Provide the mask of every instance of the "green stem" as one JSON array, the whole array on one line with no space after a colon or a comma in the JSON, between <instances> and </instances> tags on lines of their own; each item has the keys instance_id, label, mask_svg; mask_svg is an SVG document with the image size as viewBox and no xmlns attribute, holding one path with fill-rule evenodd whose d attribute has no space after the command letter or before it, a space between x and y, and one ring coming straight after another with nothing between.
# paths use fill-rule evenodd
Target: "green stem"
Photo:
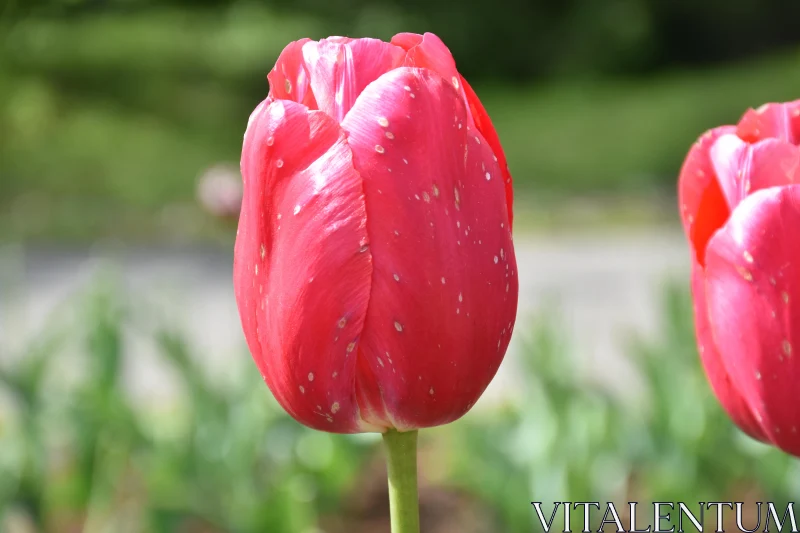
<instances>
[{"instance_id":1,"label":"green stem","mask_svg":"<svg viewBox=\"0 0 800 533\"><path fill-rule=\"evenodd\" d=\"M391 430L382 435L387 453L387 465L392 533L419 533L419 505L417 479L417 441L418 431L402 432Z\"/></svg>"}]
</instances>

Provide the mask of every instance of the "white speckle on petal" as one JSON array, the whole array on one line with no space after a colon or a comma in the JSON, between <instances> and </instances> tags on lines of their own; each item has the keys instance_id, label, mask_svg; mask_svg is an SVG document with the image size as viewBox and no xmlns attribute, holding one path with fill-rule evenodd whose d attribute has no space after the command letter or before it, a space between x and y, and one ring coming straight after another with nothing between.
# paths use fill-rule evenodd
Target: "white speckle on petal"
<instances>
[{"instance_id":1,"label":"white speckle on petal","mask_svg":"<svg viewBox=\"0 0 800 533\"><path fill-rule=\"evenodd\" d=\"M427 203L430 203L430 197L428 193L427 192L423 192L422 195L423 200Z\"/></svg>"},{"instance_id":2,"label":"white speckle on petal","mask_svg":"<svg viewBox=\"0 0 800 533\"><path fill-rule=\"evenodd\" d=\"M432 386L429 390L429 394L432 395L434 395L434 389Z\"/></svg>"},{"instance_id":3,"label":"white speckle on petal","mask_svg":"<svg viewBox=\"0 0 800 533\"><path fill-rule=\"evenodd\" d=\"M438 187L434 184L432 188L432 190L434 197L438 197L439 195L439 191Z\"/></svg>"},{"instance_id":4,"label":"white speckle on petal","mask_svg":"<svg viewBox=\"0 0 800 533\"><path fill-rule=\"evenodd\" d=\"M278 159L276 162L276 167L278 168L282 168L284 163L282 159Z\"/></svg>"},{"instance_id":5,"label":"white speckle on petal","mask_svg":"<svg viewBox=\"0 0 800 533\"><path fill-rule=\"evenodd\" d=\"M385 132L385 137L390 140L393 140L395 137L393 133L389 131Z\"/></svg>"},{"instance_id":6,"label":"white speckle on petal","mask_svg":"<svg viewBox=\"0 0 800 533\"><path fill-rule=\"evenodd\" d=\"M394 324L395 329L399 332L402 332L403 330L403 326L397 321L395 321Z\"/></svg>"},{"instance_id":7,"label":"white speckle on petal","mask_svg":"<svg viewBox=\"0 0 800 533\"><path fill-rule=\"evenodd\" d=\"M394 275L393 273L393 277L395 281L399 282L400 280L400 279L399 275L395 273Z\"/></svg>"},{"instance_id":8,"label":"white speckle on petal","mask_svg":"<svg viewBox=\"0 0 800 533\"><path fill-rule=\"evenodd\" d=\"M498 257L496 256L495 255L493 259L495 264L499 263L498 262Z\"/></svg>"},{"instance_id":9,"label":"white speckle on petal","mask_svg":"<svg viewBox=\"0 0 800 533\"><path fill-rule=\"evenodd\" d=\"M458 89L459 87L459 82L457 77L455 76L452 77L452 82L455 88Z\"/></svg>"},{"instance_id":10,"label":"white speckle on petal","mask_svg":"<svg viewBox=\"0 0 800 533\"><path fill-rule=\"evenodd\" d=\"M377 121L380 126L385 128L389 126L389 122L387 118L385 117L379 117L377 120Z\"/></svg>"},{"instance_id":11,"label":"white speckle on petal","mask_svg":"<svg viewBox=\"0 0 800 533\"><path fill-rule=\"evenodd\" d=\"M375 151L380 154L386 153L385 152L385 148L380 145L376 145L375 147Z\"/></svg>"},{"instance_id":12,"label":"white speckle on petal","mask_svg":"<svg viewBox=\"0 0 800 533\"><path fill-rule=\"evenodd\" d=\"M299 389L301 393L301 394L305 394L305 388L301 385L300 387L299 385Z\"/></svg>"},{"instance_id":13,"label":"white speckle on petal","mask_svg":"<svg viewBox=\"0 0 800 533\"><path fill-rule=\"evenodd\" d=\"M349 343L346 349L347 353L351 353L355 348L356 345L355 342L350 342L352 343Z\"/></svg>"},{"instance_id":14,"label":"white speckle on petal","mask_svg":"<svg viewBox=\"0 0 800 533\"><path fill-rule=\"evenodd\" d=\"M445 277L441 277L441 282L443 285L446 284L446 279Z\"/></svg>"},{"instance_id":15,"label":"white speckle on petal","mask_svg":"<svg viewBox=\"0 0 800 533\"><path fill-rule=\"evenodd\" d=\"M486 172L485 176L487 181L491 180L491 174L488 172Z\"/></svg>"},{"instance_id":16,"label":"white speckle on petal","mask_svg":"<svg viewBox=\"0 0 800 533\"><path fill-rule=\"evenodd\" d=\"M458 296L458 298L459 302L463 302L463 294L460 292Z\"/></svg>"},{"instance_id":17,"label":"white speckle on petal","mask_svg":"<svg viewBox=\"0 0 800 533\"><path fill-rule=\"evenodd\" d=\"M314 374L311 372L309 372L308 377L308 379L310 382L314 380Z\"/></svg>"},{"instance_id":18,"label":"white speckle on petal","mask_svg":"<svg viewBox=\"0 0 800 533\"><path fill-rule=\"evenodd\" d=\"M301 208L301 206L300 205L296 205L294 209L293 214L296 215L300 212Z\"/></svg>"},{"instance_id":19,"label":"white speckle on petal","mask_svg":"<svg viewBox=\"0 0 800 533\"><path fill-rule=\"evenodd\" d=\"M340 409L340 405L338 402L334 402L331 406L331 412L332 414L336 414L339 410Z\"/></svg>"}]
</instances>

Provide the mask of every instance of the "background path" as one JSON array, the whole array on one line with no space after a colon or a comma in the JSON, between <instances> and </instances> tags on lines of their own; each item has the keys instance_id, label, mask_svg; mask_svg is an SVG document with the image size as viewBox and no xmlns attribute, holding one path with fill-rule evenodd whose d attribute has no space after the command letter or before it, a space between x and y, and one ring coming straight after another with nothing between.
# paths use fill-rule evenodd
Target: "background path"
<instances>
[{"instance_id":1,"label":"background path","mask_svg":"<svg viewBox=\"0 0 800 533\"><path fill-rule=\"evenodd\" d=\"M520 308L511 349L498 376L479 404L488 405L525 385L514 378L529 327L539 311L555 309L557 324L562 325L583 373L620 385L619 392L636 393L636 374L621 356L628 334L634 331L647 336L656 332L660 315L663 282L671 278L688 280L688 253L681 233L666 231L586 236L518 236L515 242L520 283ZM248 363L232 292L231 257L229 250L103 249L78 252L61 250L5 250L0 259L0 363L16 353L47 324L50 316L79 317L79 307L70 297L89 285L103 265L118 265L118 271L134 300L143 300L153 307L152 320L161 312L185 332L194 353L203 357L210 371L226 377L237 364ZM160 365L147 336L132 330L127 337L128 359L128 385L137 397L157 402L172 391L170 373Z\"/></svg>"}]
</instances>

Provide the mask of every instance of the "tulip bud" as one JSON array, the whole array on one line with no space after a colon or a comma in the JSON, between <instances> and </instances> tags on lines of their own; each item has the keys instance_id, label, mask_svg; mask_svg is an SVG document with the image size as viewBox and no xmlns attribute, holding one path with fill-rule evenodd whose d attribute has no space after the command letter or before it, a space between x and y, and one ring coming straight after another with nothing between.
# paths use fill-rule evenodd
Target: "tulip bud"
<instances>
[{"instance_id":1,"label":"tulip bud","mask_svg":"<svg viewBox=\"0 0 800 533\"><path fill-rule=\"evenodd\" d=\"M680 173L679 192L683 224L692 252L692 288L697 339L702 362L714 392L735 423L752 437L774 445L791 454L800 455L800 405L796 398L797 384L800 379L800 364L797 351L800 347L800 182L800 101L784 104L769 104L747 112L737 126L726 126L712 130L700 138L690 151Z\"/></svg>"},{"instance_id":2,"label":"tulip bud","mask_svg":"<svg viewBox=\"0 0 800 533\"><path fill-rule=\"evenodd\" d=\"M241 164L244 192L235 249L234 276L235 293L248 346L273 395L290 415L309 427L337 433L404 431L444 424L459 418L475 404L497 371L508 346L516 315L518 284L511 232L513 188L499 139L479 99L458 72L449 51L435 35L400 34L389 43L371 39L330 38L317 42L306 39L288 45L269 74L270 94L252 113L245 135Z\"/></svg>"}]
</instances>

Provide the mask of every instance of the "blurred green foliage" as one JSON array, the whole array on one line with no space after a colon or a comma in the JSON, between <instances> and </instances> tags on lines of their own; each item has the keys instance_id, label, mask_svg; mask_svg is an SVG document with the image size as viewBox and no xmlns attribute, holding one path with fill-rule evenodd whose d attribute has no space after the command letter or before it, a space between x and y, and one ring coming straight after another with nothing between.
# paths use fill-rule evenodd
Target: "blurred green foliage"
<instances>
[{"instance_id":1,"label":"blurred green foliage","mask_svg":"<svg viewBox=\"0 0 800 533\"><path fill-rule=\"evenodd\" d=\"M480 11L480 17L473 19L475 7L470 1L456 14L415 3L379 7L367 3L281 4L210 2L214 7L192 8L178 2L72 0L61 2L17 3L0 16L0 238L85 241L101 238L205 240L229 238L230 232L196 206L195 181L210 167L222 162L236 166L248 115L268 91L265 76L285 43L304 36L322 37L336 31L385 37L403 29L434 30L444 36L490 111L507 152L519 196L536 198L581 194L674 194L675 175L690 144L707 128L736 121L747 107L800 96L800 52L792 50L734 64L685 70L677 60L669 69L635 77L595 77L591 65L609 74L599 59L577 61L566 77L547 73L572 64L558 54L576 53L572 47L622 60L622 49L635 53L647 47L629 44L624 34L637 26L626 22L634 1L568 2L556 8L543 2ZM780 11L769 2L754 16L750 0L716 10L691 3L702 16L685 20L703 28L708 41L702 51L716 45L709 32L737 33L720 22L702 26L712 13L761 24ZM595 37L609 46L579 45L580 24L609 26ZM475 21L498 26L500 19L511 25L536 20L529 28L494 30L491 37L475 30ZM642 2L657 21L673 8ZM690 8L686 2L671 2L676 11L663 20ZM525 66L540 59L554 62L552 68ZM560 46L533 46L539 38L558 42ZM515 84L515 72L537 84ZM616 47L606 32L628 43ZM340 17L354 8L361 17ZM748 29L748 43L760 42Z\"/></svg>"},{"instance_id":2,"label":"blurred green foliage","mask_svg":"<svg viewBox=\"0 0 800 533\"><path fill-rule=\"evenodd\" d=\"M142 327L143 321L108 284L101 284L90 293L76 321L61 328L70 335L44 334L30 350L0 371L0 392L8 393L10 409L0 411L0 530L8 532L14 517L37 532L105 531L162 533L273 532L311 532L321 514L338 509L340 498L363 462L370 440L357 436L335 437L326 433L309 431L290 419L272 398L254 368L229 388L209 378L177 334L161 328L151 332L162 361L172 366L183 394L178 402L149 409L132 400L124 384L125 351L123 339L126 328Z\"/></svg>"},{"instance_id":3,"label":"blurred green foliage","mask_svg":"<svg viewBox=\"0 0 800 533\"><path fill-rule=\"evenodd\" d=\"M25 517L37 533L81 531L216 533L343 531L374 531L374 526L359 530L342 515L331 530L321 524L347 507L346 500L365 500L371 483L362 484L378 439L318 433L298 425L276 405L253 366L231 384L208 377L199 354L189 354L179 334L161 326L148 330L162 360L174 369L180 391L176 401L151 406L132 400L125 387L125 333L150 326L153 314L126 304L111 284L104 283L91 290L74 321L47 326L17 364L0 366L0 392L11 402L0 413L0 529L7 532L11 519ZM664 324L657 340L632 342L630 352L646 384L642 401L622 402L599 384L583 381L553 319L537 322L524 359L522 398L497 410L474 412L448 427L422 433L423 472L437 470L438 487L457 487L469 494L468 507L494 524L492 531L523 533L538 529L531 501L544 501L547 514L553 501L670 501L787 501L798 491L798 464L779 452L744 437L728 419L712 395L701 370L694 345L689 297L684 289L670 288L665 297Z\"/></svg>"}]
</instances>

